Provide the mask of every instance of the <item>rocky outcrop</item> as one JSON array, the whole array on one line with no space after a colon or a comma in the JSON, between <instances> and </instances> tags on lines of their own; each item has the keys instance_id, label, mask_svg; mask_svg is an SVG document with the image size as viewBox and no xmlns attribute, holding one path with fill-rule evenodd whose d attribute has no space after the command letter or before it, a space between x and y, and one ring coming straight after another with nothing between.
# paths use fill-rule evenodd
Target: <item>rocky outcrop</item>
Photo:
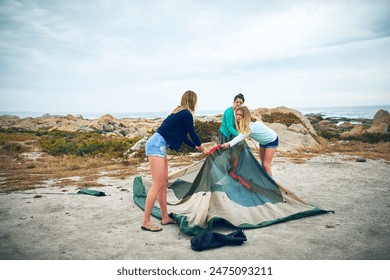
<instances>
[{"instance_id":1,"label":"rocky outcrop","mask_svg":"<svg viewBox=\"0 0 390 280\"><path fill-rule=\"evenodd\" d=\"M90 132L96 132L109 135L119 135L133 138L134 137L144 137L159 126L162 120L152 120L144 118L136 118L132 119L128 118L121 119L117 119L110 115L105 115L97 119L90 120L88 119L84 119L80 116L76 117L72 115L62 116L52 116L48 115L43 117L33 118L29 117L21 119L15 116L4 115L0 117L0 129L20 129L34 131L46 130L51 131L55 130L75 132L79 131Z\"/></svg>"},{"instance_id":2,"label":"rocky outcrop","mask_svg":"<svg viewBox=\"0 0 390 280\"><path fill-rule=\"evenodd\" d=\"M80 116L74 116L70 115L64 116L51 116L49 115L37 118L25 118L21 119L13 116L0 116L0 129L5 129L16 128L34 131L44 130L48 130L73 131L71 132L81 131L96 132L110 136L137 137L141 138L140 142L135 145L136 147L144 145L148 136L160 126L162 119L128 118L118 119L108 114L96 119L85 119ZM284 107L277 107L279 108L269 109L262 108L252 111L253 115L259 119L263 119L267 115L275 113L284 114L293 114L295 118L301 121L287 125L282 123L273 122L269 123L265 122L265 124L270 126L279 135L280 141L279 150L286 151L293 151L299 148L313 148L319 145L315 139L316 132L308 119L302 114L299 111ZM198 120L220 122L222 115L196 117ZM250 141L248 141L249 146L254 144Z\"/></svg>"},{"instance_id":3,"label":"rocky outcrop","mask_svg":"<svg viewBox=\"0 0 390 280\"><path fill-rule=\"evenodd\" d=\"M139 150L143 147L144 147L148 139L148 136L145 136L140 140L128 150L123 154L128 155L133 155L131 154Z\"/></svg>"},{"instance_id":4,"label":"rocky outcrop","mask_svg":"<svg viewBox=\"0 0 390 280\"><path fill-rule=\"evenodd\" d=\"M389 133L390 119L390 115L388 111L384 110L380 110L375 114L371 127L369 128L364 132L368 133Z\"/></svg>"},{"instance_id":5,"label":"rocky outcrop","mask_svg":"<svg viewBox=\"0 0 390 280\"><path fill-rule=\"evenodd\" d=\"M296 110L285 107L269 108L260 108L253 111L252 114L255 118L260 119L266 119L266 115L271 115L275 113L285 115L291 114L296 117L299 121L299 123L293 123L288 125L281 123L270 123L264 122L271 128L278 134L279 138L279 144L278 151L295 151L302 148L317 148L319 144L316 139L317 135L315 130L310 122L307 117L300 112ZM249 145L253 145L252 143L248 143Z\"/></svg>"},{"instance_id":6,"label":"rocky outcrop","mask_svg":"<svg viewBox=\"0 0 390 280\"><path fill-rule=\"evenodd\" d=\"M289 108L282 106L281 107L271 108L272 109L266 108L260 108L252 111L253 116L262 120L263 120L264 116L266 115L270 115L274 113L278 113L286 115L291 114L292 114L299 118L302 123L308 132L314 135L317 135L316 132L308 118L300 112L294 109Z\"/></svg>"},{"instance_id":7,"label":"rocky outcrop","mask_svg":"<svg viewBox=\"0 0 390 280\"><path fill-rule=\"evenodd\" d=\"M324 119L320 116L308 116L309 121L310 120L318 134L328 138L334 137L335 138L347 139L351 137L360 137L363 135L377 134L388 135L390 131L390 115L388 111L382 109L377 112L372 120L370 119L348 119L344 118L340 119L334 119L330 118Z\"/></svg>"},{"instance_id":8,"label":"rocky outcrop","mask_svg":"<svg viewBox=\"0 0 390 280\"><path fill-rule=\"evenodd\" d=\"M294 124L288 127L286 125L277 123L269 124L269 126L278 134L280 143L278 149L280 151L287 151L289 152L304 148L315 148L319 146L319 143L315 139L304 126L300 124L296 125Z\"/></svg>"},{"instance_id":9,"label":"rocky outcrop","mask_svg":"<svg viewBox=\"0 0 390 280\"><path fill-rule=\"evenodd\" d=\"M357 136L362 135L363 133L367 128L366 126L360 125L354 125L356 126L352 126L352 129L348 131L344 132L341 134L341 138L345 138Z\"/></svg>"}]
</instances>

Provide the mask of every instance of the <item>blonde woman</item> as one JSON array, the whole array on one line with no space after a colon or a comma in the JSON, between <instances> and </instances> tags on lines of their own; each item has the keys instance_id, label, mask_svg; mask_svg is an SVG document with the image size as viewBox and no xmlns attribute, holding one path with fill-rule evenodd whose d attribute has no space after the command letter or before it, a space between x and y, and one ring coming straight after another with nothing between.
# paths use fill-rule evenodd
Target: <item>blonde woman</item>
<instances>
[{"instance_id":1,"label":"blonde woman","mask_svg":"<svg viewBox=\"0 0 390 280\"><path fill-rule=\"evenodd\" d=\"M240 106L235 110L236 127L239 133L239 135L234 138L229 142L225 143L220 146L225 149L233 146L243 140L248 136L258 142L260 146L260 156L263 167L268 174L272 177L271 163L277 148L279 144L279 140L278 136L275 131L270 128L261 122L257 121L256 119L252 118L250 110L245 106Z\"/></svg>"},{"instance_id":2,"label":"blonde woman","mask_svg":"<svg viewBox=\"0 0 390 280\"><path fill-rule=\"evenodd\" d=\"M145 151L149 161L152 179L152 185L147 195L145 206L143 224L140 229L154 232L161 231L162 228L152 223L151 218L151 211L157 198L158 200L162 216L161 223L163 225L176 223L169 215L167 209L167 196L168 174L168 163L166 155L168 148L178 151L184 142L185 143L201 152L207 155L207 150L203 147L199 138L195 131L193 116L197 102L197 96L195 92L191 91L186 91L182 96L180 105L176 107L166 119L162 123L155 133L150 137L145 146Z\"/></svg>"}]
</instances>

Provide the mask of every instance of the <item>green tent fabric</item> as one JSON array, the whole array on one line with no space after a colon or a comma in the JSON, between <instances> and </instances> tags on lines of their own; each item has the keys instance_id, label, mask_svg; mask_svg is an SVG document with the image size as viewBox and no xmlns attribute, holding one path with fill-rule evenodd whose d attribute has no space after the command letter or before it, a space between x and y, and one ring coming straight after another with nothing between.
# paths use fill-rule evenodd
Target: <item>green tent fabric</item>
<instances>
[{"instance_id":1,"label":"green tent fabric","mask_svg":"<svg viewBox=\"0 0 390 280\"><path fill-rule=\"evenodd\" d=\"M181 231L187 234L196 236L205 231L211 231L216 224L226 225L239 229L258 228L303 217L326 213L327 211L308 204L288 189L277 184L265 171L256 159L244 141L227 150L217 149L204 160L184 168L170 175L167 198L168 204L168 211L178 224ZM144 209L145 205L146 194L151 185L151 181L139 176L134 178L133 187L133 199L140 208ZM159 208L155 205L152 212L153 216L161 219Z\"/></svg>"},{"instance_id":2,"label":"green tent fabric","mask_svg":"<svg viewBox=\"0 0 390 280\"><path fill-rule=\"evenodd\" d=\"M84 194L96 196L106 196L106 194L104 192L100 191L93 190L87 189L81 189L76 193L80 194Z\"/></svg>"}]
</instances>

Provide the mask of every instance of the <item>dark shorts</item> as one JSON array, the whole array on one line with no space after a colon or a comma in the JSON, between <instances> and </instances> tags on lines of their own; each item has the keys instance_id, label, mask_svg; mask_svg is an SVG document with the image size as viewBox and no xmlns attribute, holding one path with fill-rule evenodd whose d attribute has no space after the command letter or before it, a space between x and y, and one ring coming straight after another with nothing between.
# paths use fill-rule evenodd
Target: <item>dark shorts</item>
<instances>
[{"instance_id":1,"label":"dark shorts","mask_svg":"<svg viewBox=\"0 0 390 280\"><path fill-rule=\"evenodd\" d=\"M277 148L279 144L279 138L278 136L275 140L269 143L262 145L264 144L260 144L260 148Z\"/></svg>"},{"instance_id":2,"label":"dark shorts","mask_svg":"<svg viewBox=\"0 0 390 280\"><path fill-rule=\"evenodd\" d=\"M219 135L219 144L227 143L227 142L231 141L234 137L235 136L227 137L223 134L220 132Z\"/></svg>"}]
</instances>

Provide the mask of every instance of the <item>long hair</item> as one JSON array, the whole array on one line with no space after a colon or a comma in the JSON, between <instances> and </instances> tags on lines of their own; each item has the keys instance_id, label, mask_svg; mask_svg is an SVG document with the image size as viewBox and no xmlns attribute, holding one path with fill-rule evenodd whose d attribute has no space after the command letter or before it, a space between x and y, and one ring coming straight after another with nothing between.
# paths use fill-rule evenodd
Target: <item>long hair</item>
<instances>
[{"instance_id":1,"label":"long hair","mask_svg":"<svg viewBox=\"0 0 390 280\"><path fill-rule=\"evenodd\" d=\"M250 130L250 122L256 121L256 119L251 116L251 113L247 106L240 106L236 108L236 112L239 111L242 113L242 118L240 122L239 123L236 118L235 124L236 122L236 127L239 133L247 134Z\"/></svg>"},{"instance_id":2,"label":"long hair","mask_svg":"<svg viewBox=\"0 0 390 280\"><path fill-rule=\"evenodd\" d=\"M175 108L172 112L172 113L176 113L181 111L182 110L186 109L190 111L193 115L194 114L197 102L197 95L195 92L188 90L182 96L181 100L181 104Z\"/></svg>"}]
</instances>

